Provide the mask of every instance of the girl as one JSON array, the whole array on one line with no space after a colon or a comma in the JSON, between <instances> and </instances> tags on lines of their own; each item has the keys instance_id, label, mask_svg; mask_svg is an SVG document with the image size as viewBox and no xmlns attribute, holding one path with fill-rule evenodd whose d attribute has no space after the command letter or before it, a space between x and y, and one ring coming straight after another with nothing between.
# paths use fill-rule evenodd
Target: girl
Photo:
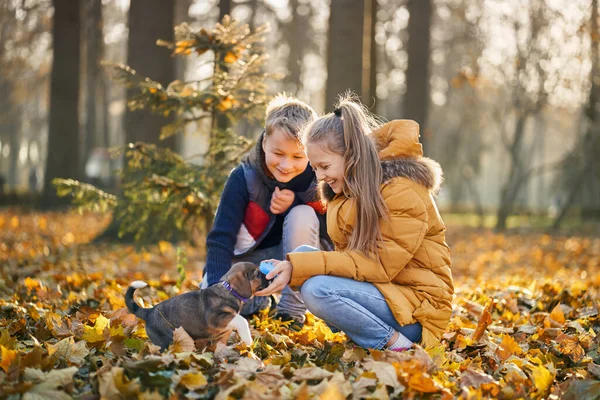
<instances>
[{"instance_id":1,"label":"girl","mask_svg":"<svg viewBox=\"0 0 600 400\"><path fill-rule=\"evenodd\" d=\"M308 128L303 138L308 157L329 202L327 206L327 222L328 232L335 245L335 251L300 251L289 253L286 261L275 261L276 267L266 278L276 277L270 286L256 295L266 295L282 289L285 285L302 286L301 293L308 310L329 324L343 331L357 344L367 348L401 350L408 348L416 341L430 347L438 342L450 318L453 287L449 249L445 241L445 228L433 198L442 180L442 172L438 163L423 156L416 122L408 120L391 121L373 132L378 124L361 105L347 96L339 102L335 111L320 118Z\"/></svg>"}]
</instances>

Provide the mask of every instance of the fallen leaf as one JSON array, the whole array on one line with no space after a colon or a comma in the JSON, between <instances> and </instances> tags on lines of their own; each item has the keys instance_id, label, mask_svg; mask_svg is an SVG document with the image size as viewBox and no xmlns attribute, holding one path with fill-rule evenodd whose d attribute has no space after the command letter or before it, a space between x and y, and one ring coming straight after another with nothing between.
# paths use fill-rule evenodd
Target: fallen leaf
<instances>
[{"instance_id":1,"label":"fallen leaf","mask_svg":"<svg viewBox=\"0 0 600 400\"><path fill-rule=\"evenodd\" d=\"M69 368L53 370L47 373L32 369L27 369L24 374L24 379L36 382L22 397L23 400L63 400L71 399L71 396L62 389L64 387L71 383L73 379L73 375L77 372L78 368L76 367L69 367Z\"/></svg>"},{"instance_id":2,"label":"fallen leaf","mask_svg":"<svg viewBox=\"0 0 600 400\"><path fill-rule=\"evenodd\" d=\"M169 348L170 353L178 353L191 352L195 351L195 346L194 341L184 329L183 327L179 327L174 330L173 335L173 342Z\"/></svg>"},{"instance_id":3,"label":"fallen leaf","mask_svg":"<svg viewBox=\"0 0 600 400\"><path fill-rule=\"evenodd\" d=\"M207 381L203 373L199 371L195 373L187 373L181 376L181 378L178 384L183 386L190 390L194 390L202 387L206 385Z\"/></svg>"},{"instance_id":4,"label":"fallen leaf","mask_svg":"<svg viewBox=\"0 0 600 400\"><path fill-rule=\"evenodd\" d=\"M79 366L82 365L89 352L84 341L75 342L72 336L60 341L54 345L48 344L47 347L49 355L61 358L72 364Z\"/></svg>"},{"instance_id":5,"label":"fallen leaf","mask_svg":"<svg viewBox=\"0 0 600 400\"><path fill-rule=\"evenodd\" d=\"M305 368L301 368L294 371L292 381L318 380L319 381L330 377L334 374L330 372L319 367L309 367Z\"/></svg>"},{"instance_id":6,"label":"fallen leaf","mask_svg":"<svg viewBox=\"0 0 600 400\"><path fill-rule=\"evenodd\" d=\"M491 311L494 305L494 301L492 299L483 311L480 318L475 331L472 338L474 342L478 342L482 337L485 332L486 328L493 322Z\"/></svg>"}]
</instances>

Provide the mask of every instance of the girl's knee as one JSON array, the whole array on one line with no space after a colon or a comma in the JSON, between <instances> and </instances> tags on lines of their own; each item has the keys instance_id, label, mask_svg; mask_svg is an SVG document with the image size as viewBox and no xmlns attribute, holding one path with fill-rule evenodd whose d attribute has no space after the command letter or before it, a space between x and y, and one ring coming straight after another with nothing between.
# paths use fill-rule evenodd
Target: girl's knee
<instances>
[{"instance_id":1,"label":"girl's knee","mask_svg":"<svg viewBox=\"0 0 600 400\"><path fill-rule=\"evenodd\" d=\"M322 302L323 297L327 296L327 289L326 280L327 276L315 276L305 281L301 288L302 299L305 303L309 309L313 308Z\"/></svg>"}]
</instances>

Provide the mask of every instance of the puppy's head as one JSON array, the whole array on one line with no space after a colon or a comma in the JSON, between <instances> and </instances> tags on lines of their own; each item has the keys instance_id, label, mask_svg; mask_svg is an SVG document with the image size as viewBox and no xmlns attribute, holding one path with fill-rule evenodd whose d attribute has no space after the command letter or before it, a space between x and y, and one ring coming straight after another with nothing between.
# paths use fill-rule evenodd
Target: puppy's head
<instances>
[{"instance_id":1,"label":"puppy's head","mask_svg":"<svg viewBox=\"0 0 600 400\"><path fill-rule=\"evenodd\" d=\"M256 291L266 288L270 282L266 280L265 275L261 273L257 265L249 262L240 262L233 265L227 274L222 278L228 281L233 288L242 296L249 298L253 296Z\"/></svg>"}]
</instances>

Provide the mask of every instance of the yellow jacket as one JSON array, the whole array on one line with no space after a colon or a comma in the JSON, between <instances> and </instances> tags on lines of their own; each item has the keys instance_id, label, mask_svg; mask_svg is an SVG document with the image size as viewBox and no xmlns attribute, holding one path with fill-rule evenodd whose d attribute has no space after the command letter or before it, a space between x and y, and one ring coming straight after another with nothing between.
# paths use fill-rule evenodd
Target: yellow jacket
<instances>
[{"instance_id":1,"label":"yellow jacket","mask_svg":"<svg viewBox=\"0 0 600 400\"><path fill-rule=\"evenodd\" d=\"M419 126L414 120L396 120L386 124L371 134L380 151L384 178L381 187L381 193L389 211L389 221L380 220L383 241L379 244L379 260L372 259L359 252L345 250L355 219L355 201L341 194L336 196L328 203L327 216L327 228L336 250L329 252L289 253L288 258L294 266L290 285L298 286L311 277L318 275L331 275L373 283L384 296L397 321L402 325L418 322L423 326L422 344L427 347L437 344L450 318L453 286L449 248L445 241L445 227L433 198L442 181L442 172L438 163L423 156L419 139Z\"/></svg>"}]
</instances>

